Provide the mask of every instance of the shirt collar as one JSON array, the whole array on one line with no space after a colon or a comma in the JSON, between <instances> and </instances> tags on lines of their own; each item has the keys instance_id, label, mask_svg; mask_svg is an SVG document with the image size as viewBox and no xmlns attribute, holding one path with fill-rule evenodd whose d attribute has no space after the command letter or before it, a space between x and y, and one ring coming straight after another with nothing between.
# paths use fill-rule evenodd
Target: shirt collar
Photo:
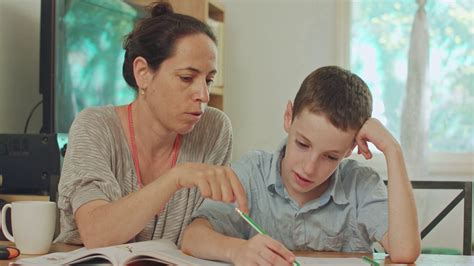
<instances>
[{"instance_id":1,"label":"shirt collar","mask_svg":"<svg viewBox=\"0 0 474 266\"><path fill-rule=\"evenodd\" d=\"M286 190L283 185L281 175L281 161L284 155L286 147L287 141L286 137L280 144L275 152L273 153L269 178L265 179L265 184L267 188L271 193L275 193L284 198L290 198ZM339 165L335 171L330 178L330 185L326 191L321 195L317 201L319 206L327 204L331 198L333 199L336 204L347 204L348 200L345 194L342 183L340 174ZM312 203L313 201L307 202Z\"/></svg>"},{"instance_id":2,"label":"shirt collar","mask_svg":"<svg viewBox=\"0 0 474 266\"><path fill-rule=\"evenodd\" d=\"M269 178L265 179L265 184L268 190L273 193L276 193L285 198L288 198L288 195L283 185L281 175L281 161L284 155L286 147L287 139L286 137L280 144L277 149L273 154L272 158Z\"/></svg>"},{"instance_id":3,"label":"shirt collar","mask_svg":"<svg viewBox=\"0 0 474 266\"><path fill-rule=\"evenodd\" d=\"M338 166L335 171L331 176L330 179L331 179L331 183L326 192L330 192L328 194L330 195L336 204L341 204L339 205L347 204L348 200L344 191L340 173L340 166ZM325 204L329 201L329 197L328 195L326 202L323 203Z\"/></svg>"}]
</instances>

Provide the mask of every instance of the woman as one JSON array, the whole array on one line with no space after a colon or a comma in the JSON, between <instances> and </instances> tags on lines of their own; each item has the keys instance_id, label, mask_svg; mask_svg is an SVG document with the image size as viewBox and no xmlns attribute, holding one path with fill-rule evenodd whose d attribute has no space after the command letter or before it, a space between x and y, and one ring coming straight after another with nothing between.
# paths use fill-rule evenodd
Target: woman
<instances>
[{"instance_id":1,"label":"woman","mask_svg":"<svg viewBox=\"0 0 474 266\"><path fill-rule=\"evenodd\" d=\"M214 35L205 24L191 17L173 13L170 4L159 3L151 8L151 17L142 20L128 36L124 42L125 56L123 75L128 84L138 91L136 100L127 106L106 106L86 109L77 116L70 130L68 147L60 180L58 206L61 213L61 232L56 241L84 245L89 248L113 245L127 242L166 238L179 244L182 231L189 221L190 215L205 197L227 202L235 201L246 211L247 206L245 193L235 174L226 166L230 161L232 141L231 125L228 118L217 109L206 107L209 97L209 87L216 73L216 41Z\"/></svg>"}]
</instances>

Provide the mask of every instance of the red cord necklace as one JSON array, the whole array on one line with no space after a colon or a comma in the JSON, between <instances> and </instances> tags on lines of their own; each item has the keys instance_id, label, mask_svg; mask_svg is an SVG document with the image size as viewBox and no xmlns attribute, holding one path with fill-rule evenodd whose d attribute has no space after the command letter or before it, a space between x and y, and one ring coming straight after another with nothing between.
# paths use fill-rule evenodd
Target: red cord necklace
<instances>
[{"instance_id":1,"label":"red cord necklace","mask_svg":"<svg viewBox=\"0 0 474 266\"><path fill-rule=\"evenodd\" d=\"M131 142L132 153L132 157L134 164L135 170L136 172L138 185L140 188L143 187L142 179L140 170L139 163L137 148L135 140L135 136L133 123L132 112L132 104L131 102L128 106L128 123ZM176 164L181 142L181 135L177 134L177 135L174 142L171 156L172 160L171 159L170 167L173 168Z\"/></svg>"}]
</instances>

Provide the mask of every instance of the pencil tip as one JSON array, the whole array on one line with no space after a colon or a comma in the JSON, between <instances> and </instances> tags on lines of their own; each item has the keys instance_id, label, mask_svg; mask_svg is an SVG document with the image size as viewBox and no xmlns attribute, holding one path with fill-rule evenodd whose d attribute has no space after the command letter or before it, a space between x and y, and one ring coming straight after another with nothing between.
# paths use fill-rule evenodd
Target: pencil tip
<instances>
[{"instance_id":1,"label":"pencil tip","mask_svg":"<svg viewBox=\"0 0 474 266\"><path fill-rule=\"evenodd\" d=\"M239 210L236 206L235 209L239 214L243 214L242 213L240 210L240 208Z\"/></svg>"}]
</instances>

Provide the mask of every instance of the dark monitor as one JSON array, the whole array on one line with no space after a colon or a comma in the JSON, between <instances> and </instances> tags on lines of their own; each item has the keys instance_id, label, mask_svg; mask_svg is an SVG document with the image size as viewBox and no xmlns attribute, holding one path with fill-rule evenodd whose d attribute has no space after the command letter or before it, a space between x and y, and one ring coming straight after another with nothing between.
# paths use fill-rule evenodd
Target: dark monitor
<instances>
[{"instance_id":1,"label":"dark monitor","mask_svg":"<svg viewBox=\"0 0 474 266\"><path fill-rule=\"evenodd\" d=\"M57 184L60 173L60 155L57 141L56 134L0 134L0 194L7 194L49 195L52 200L56 199Z\"/></svg>"},{"instance_id":2,"label":"dark monitor","mask_svg":"<svg viewBox=\"0 0 474 266\"><path fill-rule=\"evenodd\" d=\"M43 120L41 133L67 133L77 113L85 108L94 106L127 104L135 99L135 91L128 87L122 75L122 66L125 50L121 47L125 36L133 29L135 21L139 18L140 14L135 7L122 0L41 0L40 57L40 90L43 100Z\"/></svg>"}]
</instances>

